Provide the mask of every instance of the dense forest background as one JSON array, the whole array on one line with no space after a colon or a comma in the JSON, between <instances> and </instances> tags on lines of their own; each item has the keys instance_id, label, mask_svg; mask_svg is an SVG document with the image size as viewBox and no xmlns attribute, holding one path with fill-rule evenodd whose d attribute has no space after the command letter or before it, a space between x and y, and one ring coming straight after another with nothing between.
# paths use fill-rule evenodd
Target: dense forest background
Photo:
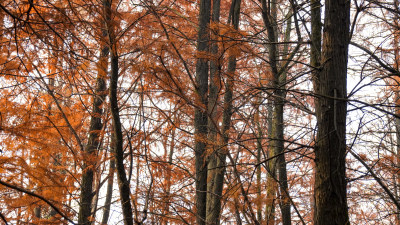
<instances>
[{"instance_id":1,"label":"dense forest background","mask_svg":"<svg viewBox=\"0 0 400 225\"><path fill-rule=\"evenodd\" d=\"M208 224L313 224L320 225L339 224L400 224L400 1L370 0L70 0L2 0L0 4L0 222L6 224Z\"/></svg>"}]
</instances>

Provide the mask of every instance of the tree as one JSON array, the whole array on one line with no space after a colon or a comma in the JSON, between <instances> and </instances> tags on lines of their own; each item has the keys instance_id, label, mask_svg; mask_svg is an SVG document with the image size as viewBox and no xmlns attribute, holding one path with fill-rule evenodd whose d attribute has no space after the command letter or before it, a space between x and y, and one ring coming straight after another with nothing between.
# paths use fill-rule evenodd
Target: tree
<instances>
[{"instance_id":1,"label":"tree","mask_svg":"<svg viewBox=\"0 0 400 225\"><path fill-rule=\"evenodd\" d=\"M195 145L194 152L195 150L196 186L196 223L200 225L205 224L206 218L207 181L207 162L206 149L207 143L206 139L208 130L207 131L208 110L207 112L208 98L208 90L209 68L208 64L209 44L209 31L211 4L211 0L200 0L199 19L199 24L197 45L197 49L199 56L196 63L196 101L199 103L195 110L194 126L195 128Z\"/></svg>"},{"instance_id":2,"label":"tree","mask_svg":"<svg viewBox=\"0 0 400 225\"><path fill-rule=\"evenodd\" d=\"M84 162L82 168L83 172L81 182L80 207L78 217L78 223L88 225L92 223L90 218L92 211L92 200L94 195L93 184L93 179L97 162L98 149L100 149L101 143L101 132L103 129L103 124L104 118L103 107L106 95L106 79L108 68L108 61L107 59L109 48L106 44L105 40L101 40L100 48L101 48L97 70L96 86L93 95L93 106L90 124L88 142L83 153ZM109 7L106 1L103 2L104 8L104 14L105 21L101 21L100 23L104 24L102 37L105 39L107 34L105 26L109 22L111 15L105 14L112 12L106 8Z\"/></svg>"},{"instance_id":3,"label":"tree","mask_svg":"<svg viewBox=\"0 0 400 225\"><path fill-rule=\"evenodd\" d=\"M314 224L349 224L349 220L346 193L346 176L345 172L346 168L345 164L346 148L346 135L347 91L346 87L348 47L349 41L350 1L332 1L328 0L325 4L325 14L321 62L321 68L314 81L314 88L316 95L316 110L317 124L318 128L315 147L315 201ZM318 41L317 39L314 46L317 52ZM317 25L315 29L319 29Z\"/></svg>"}]
</instances>

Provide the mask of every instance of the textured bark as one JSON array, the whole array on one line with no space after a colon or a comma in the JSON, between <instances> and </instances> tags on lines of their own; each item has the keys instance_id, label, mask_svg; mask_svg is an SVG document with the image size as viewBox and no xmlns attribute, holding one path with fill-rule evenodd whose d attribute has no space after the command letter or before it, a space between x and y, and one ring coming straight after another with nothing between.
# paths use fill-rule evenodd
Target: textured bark
<instances>
[{"instance_id":1,"label":"textured bark","mask_svg":"<svg viewBox=\"0 0 400 225\"><path fill-rule=\"evenodd\" d=\"M310 63L312 71L312 76L314 84L314 91L317 92L319 91L317 80L320 69L321 47L322 36L321 29L322 31L321 14L321 4L320 0L311 0L311 42Z\"/></svg>"},{"instance_id":2,"label":"textured bark","mask_svg":"<svg viewBox=\"0 0 400 225\"><path fill-rule=\"evenodd\" d=\"M322 40L322 36L321 29L322 31L321 14L321 4L320 0L311 0L311 43L310 56L311 74L315 93L319 92L318 91L318 81L317 83L318 74L320 71L321 44ZM313 195L312 200L312 212L313 218L315 213L315 200ZM318 115L318 110L316 107L316 112ZM313 177L314 183L315 181L315 177Z\"/></svg>"},{"instance_id":3,"label":"textured bark","mask_svg":"<svg viewBox=\"0 0 400 225\"><path fill-rule=\"evenodd\" d=\"M195 201L196 203L196 221L198 225L203 225L206 221L206 209L207 187L207 162L205 154L206 147L208 116L207 108L208 102L207 96L208 92L208 75L209 65L208 67L209 41L210 37L209 30L211 4L211 0L200 0L199 19L199 25L197 45L197 50L200 56L198 58L196 64L196 99L199 104L195 110L194 126L195 128L195 149L196 191Z\"/></svg>"},{"instance_id":4,"label":"textured bark","mask_svg":"<svg viewBox=\"0 0 400 225\"><path fill-rule=\"evenodd\" d=\"M327 0L325 4L325 20L323 36L323 41L321 61L322 68L315 79L316 103L316 112L318 129L315 147L315 163L316 167L315 174L315 202L314 225L349 224L348 209L346 197L345 163L346 147L346 133L347 93L346 83L347 77L347 63L349 36L350 1L346 0Z\"/></svg>"},{"instance_id":5,"label":"textured bark","mask_svg":"<svg viewBox=\"0 0 400 225\"><path fill-rule=\"evenodd\" d=\"M217 138L218 132L218 125L219 119L217 115L218 105L218 98L221 87L220 68L221 68L218 51L218 44L217 42L219 34L219 30L217 26L216 28L212 30L210 52L212 57L210 63L210 79L209 88L208 111L209 116L208 121L208 134L209 148L213 153L209 156L208 165L207 201L206 214L206 220L207 224L215 224L217 220L216 218L217 214L216 202L218 199L217 193L214 192L215 185L215 179L217 171L217 153L219 146ZM220 0L213 0L212 17L211 19L213 23L218 24L220 20Z\"/></svg>"}]
</instances>

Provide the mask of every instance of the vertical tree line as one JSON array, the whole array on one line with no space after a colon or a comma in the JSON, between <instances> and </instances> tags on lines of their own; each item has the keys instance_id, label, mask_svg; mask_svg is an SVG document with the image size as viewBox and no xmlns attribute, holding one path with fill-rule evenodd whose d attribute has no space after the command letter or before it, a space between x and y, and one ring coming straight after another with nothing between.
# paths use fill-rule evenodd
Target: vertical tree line
<instances>
[{"instance_id":1,"label":"vertical tree line","mask_svg":"<svg viewBox=\"0 0 400 225\"><path fill-rule=\"evenodd\" d=\"M194 224L215 225L224 224L399 224L399 218L399 65L399 1L293 0L266 0L245 2L240 0L157 1L89 0L5 1L0 3L0 220L6 224Z\"/></svg>"}]
</instances>

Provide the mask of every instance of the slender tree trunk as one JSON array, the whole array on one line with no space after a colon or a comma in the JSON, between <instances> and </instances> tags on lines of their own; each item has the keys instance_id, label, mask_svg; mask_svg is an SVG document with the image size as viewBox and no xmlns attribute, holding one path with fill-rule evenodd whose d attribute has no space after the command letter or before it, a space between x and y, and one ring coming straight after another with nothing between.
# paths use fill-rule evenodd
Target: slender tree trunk
<instances>
[{"instance_id":1,"label":"slender tree trunk","mask_svg":"<svg viewBox=\"0 0 400 225\"><path fill-rule=\"evenodd\" d=\"M106 195L105 200L103 215L101 224L103 225L108 224L109 217L110 213L111 204L113 189L114 180L115 164L115 159L114 157L110 159L109 172L107 187Z\"/></svg>"},{"instance_id":2,"label":"slender tree trunk","mask_svg":"<svg viewBox=\"0 0 400 225\"><path fill-rule=\"evenodd\" d=\"M257 134L257 165L256 176L257 194L257 198L256 202L257 206L257 219L261 224L262 218L262 197L261 192L262 194L261 185L261 157L263 150L262 145L262 141L263 135L262 128L260 122L260 114L261 96L257 96L257 101L255 119L255 123L257 127L257 131L256 136Z\"/></svg>"},{"instance_id":3,"label":"slender tree trunk","mask_svg":"<svg viewBox=\"0 0 400 225\"><path fill-rule=\"evenodd\" d=\"M119 66L119 59L116 47L117 46L114 32L114 28L111 21L107 21L107 28L108 32L110 49L111 61L111 72L109 94L111 114L112 116L113 131L112 136L114 145L113 147L115 151L115 158L118 183L121 201L122 210L124 222L125 225L133 225L133 214L130 197L130 192L129 181L127 177L124 165L123 138L122 128L119 111L117 90L118 88ZM111 15L111 0L105 0L107 15Z\"/></svg>"},{"instance_id":4,"label":"slender tree trunk","mask_svg":"<svg viewBox=\"0 0 400 225\"><path fill-rule=\"evenodd\" d=\"M277 184L279 185L280 194L279 198L280 200L279 204L281 209L282 219L282 225L291 225L290 198L288 188L286 163L284 151L284 119L283 117L286 94L286 81L289 56L289 45L286 43L290 41L291 25L291 14L289 11L288 16L286 30L284 36L284 46L282 52L282 60L283 64L279 66L279 50L276 44L279 40L278 38L277 19L277 1L273 0L268 2L262 0L262 12L264 23L267 31L269 43L268 48L270 68L273 77L272 82L273 93L272 102L273 106L272 111L271 129L269 130L270 146L268 157L271 158L268 163L268 174L266 214L267 224L275 224L275 203Z\"/></svg>"},{"instance_id":5,"label":"slender tree trunk","mask_svg":"<svg viewBox=\"0 0 400 225\"><path fill-rule=\"evenodd\" d=\"M96 81L96 85L95 92L93 98L93 105L92 114L89 131L89 136L88 143L83 154L84 156L84 162L82 167L83 173L81 180L81 196L80 205L78 217L78 224L91 224L89 218L91 214L91 209L93 194L93 183L94 169L96 166L96 152L100 144L100 132L103 126L101 118L103 114L102 105L104 101L106 94L106 87L105 80L107 69L107 61L106 57L108 53L108 47L103 47L99 62L98 75Z\"/></svg>"},{"instance_id":6,"label":"slender tree trunk","mask_svg":"<svg viewBox=\"0 0 400 225\"><path fill-rule=\"evenodd\" d=\"M313 82L314 90L317 94L318 90L318 82L317 78L319 77L320 68L321 50L322 35L321 30L322 30L321 15L321 4L320 0L311 0L311 43L310 56L311 74ZM315 199L313 196L312 201L312 213L314 219L315 209ZM318 115L318 108L316 108L316 112ZM315 173L313 179L315 182Z\"/></svg>"},{"instance_id":7,"label":"slender tree trunk","mask_svg":"<svg viewBox=\"0 0 400 225\"><path fill-rule=\"evenodd\" d=\"M286 90L287 70L285 69L279 76L278 80L280 93L279 94L280 99L279 103L276 107L280 109L276 112L281 114L279 117L281 121L277 121L278 128L279 134L278 133L279 139L280 143L281 141L280 148L275 149L277 150L276 155L278 155L277 162L279 176L278 178L279 182L280 194L280 205L282 217L282 225L291 225L291 219L290 200L287 176L286 161L284 151L284 124L283 115L284 109L283 109L287 91ZM291 16L289 11L288 16L286 30L284 40L287 44L290 40L291 26ZM289 51L289 45L284 43L284 48L282 52L282 57L287 59ZM285 60L281 60L285 63Z\"/></svg>"},{"instance_id":8,"label":"slender tree trunk","mask_svg":"<svg viewBox=\"0 0 400 225\"><path fill-rule=\"evenodd\" d=\"M398 168L400 165L400 118L399 120L400 114L400 110L398 109L400 106L400 97L399 90L396 90L395 96L396 100L396 109L397 107L396 114L395 122L396 134L396 164ZM399 192L398 188L400 184L400 175L398 174L394 174L395 184L395 195L398 201L400 200L399 197ZM396 211L396 225L400 225L400 211L398 208Z\"/></svg>"},{"instance_id":9,"label":"slender tree trunk","mask_svg":"<svg viewBox=\"0 0 400 225\"><path fill-rule=\"evenodd\" d=\"M395 103L396 109L395 113L396 117L395 118L396 140L396 164L398 169L400 166L400 89L398 86L395 91ZM394 67L398 72L400 68L400 51L399 46L400 40L399 29L397 29L393 32L394 34L394 44L393 42L395 60ZM395 196L398 202L399 201L400 201L399 193L400 179L400 174L394 174L395 190ZM396 220L396 225L400 225L400 209L397 208L396 213L395 222ZM395 19L394 23L399 27L399 21ZM395 0L394 4L398 5L399 1Z\"/></svg>"},{"instance_id":10,"label":"slender tree trunk","mask_svg":"<svg viewBox=\"0 0 400 225\"><path fill-rule=\"evenodd\" d=\"M197 60L196 67L196 98L199 103L195 111L194 125L195 129L195 149L196 191L195 201L196 203L196 221L198 225L203 225L206 221L206 209L207 187L207 162L205 154L207 140L207 134L208 114L207 110L208 100L207 96L208 92L208 74L209 70L208 61L210 32L209 29L211 4L211 0L200 0L199 19L199 25L197 46L197 50L200 55Z\"/></svg>"},{"instance_id":11,"label":"slender tree trunk","mask_svg":"<svg viewBox=\"0 0 400 225\"><path fill-rule=\"evenodd\" d=\"M276 181L278 180L276 174L276 166L277 160L274 156L279 152L283 152L283 101L281 97L282 91L279 85L278 62L278 50L275 44L278 40L277 35L276 23L277 19L277 11L276 0L266 2L266 0L262 0L262 13L264 24L266 28L268 36L268 41L272 44L268 44L268 49L270 68L273 78L272 82L273 94L272 128L270 132L270 141L268 158L273 158L268 161L267 170L268 168L267 177L266 213L265 211L267 224L271 225L275 224L275 216L276 190L277 186Z\"/></svg>"},{"instance_id":12,"label":"slender tree trunk","mask_svg":"<svg viewBox=\"0 0 400 225\"><path fill-rule=\"evenodd\" d=\"M228 151L228 146L229 134L228 132L230 128L231 124L231 117L233 113L232 108L232 101L236 67L236 55L230 55L228 61L227 76L227 81L225 86L225 90L223 107L222 130L222 146L214 153L216 166L213 169L214 173L212 178L213 180L213 186L211 190L212 194L211 210L210 214L207 214L207 224L213 224L220 225L221 202L223 189L223 183L225 174L226 166L226 159ZM239 21L241 0L233 0L232 2L230 16L233 28L238 31Z\"/></svg>"},{"instance_id":13,"label":"slender tree trunk","mask_svg":"<svg viewBox=\"0 0 400 225\"><path fill-rule=\"evenodd\" d=\"M78 224L87 225L91 224L90 220L93 194L93 185L94 169L96 166L96 152L100 144L100 132L103 126L102 120L103 110L103 106L102 106L106 96L106 86L105 79L107 75L108 63L107 57L109 50L108 46L102 44L100 56L97 68L97 73L95 93L93 95L93 102L91 119L90 124L88 142L84 150L83 155L84 162L82 168L83 173L81 180L81 187L80 204L78 216ZM102 37L105 38L107 33L104 28Z\"/></svg>"},{"instance_id":14,"label":"slender tree trunk","mask_svg":"<svg viewBox=\"0 0 400 225\"><path fill-rule=\"evenodd\" d=\"M315 177L315 202L314 225L325 225L336 224L340 225L349 224L348 209L346 195L345 165L346 145L346 135L347 91L346 87L348 46L349 40L350 1L346 0L327 0L325 3L325 20L323 36L323 43L321 61L323 65L315 80L317 124L318 128L315 149L315 162L316 166Z\"/></svg>"},{"instance_id":15,"label":"slender tree trunk","mask_svg":"<svg viewBox=\"0 0 400 225\"><path fill-rule=\"evenodd\" d=\"M208 140L210 144L208 148L212 149L212 153L209 158L208 163L208 174L207 193L207 197L206 220L207 224L216 224L216 210L217 193L214 192L215 185L215 179L217 171L217 153L219 146L217 138L218 132L218 125L219 119L217 115L218 105L218 98L221 88L220 67L221 69L220 60L220 56L218 53L218 45L219 29L217 25L212 31L210 51L212 58L210 62L210 79L209 88L208 111L209 116L208 121ZM220 20L220 0L213 0L212 17L212 23L218 24Z\"/></svg>"},{"instance_id":16,"label":"slender tree trunk","mask_svg":"<svg viewBox=\"0 0 400 225\"><path fill-rule=\"evenodd\" d=\"M104 207L102 220L101 224L103 225L108 224L108 222L110 214L111 202L112 198L114 181L115 167L115 156L114 158L115 152L113 138L111 138L110 149L110 153L111 155L109 165L109 173L107 181L107 188ZM111 132L113 132L112 129Z\"/></svg>"},{"instance_id":17,"label":"slender tree trunk","mask_svg":"<svg viewBox=\"0 0 400 225\"><path fill-rule=\"evenodd\" d=\"M116 50L111 50L111 70L110 91L109 95L111 108L113 127L114 131L112 137L114 142L116 166L118 182L121 200L121 203L125 225L133 225L133 213L131 204L130 199L130 191L129 182L127 178L125 168L124 166L123 143L122 126L120 120L118 102L117 94L118 74L118 56L115 51Z\"/></svg>"},{"instance_id":18,"label":"slender tree trunk","mask_svg":"<svg viewBox=\"0 0 400 225\"><path fill-rule=\"evenodd\" d=\"M168 156L168 161L165 180L166 180L166 188L165 207L164 216L162 224L164 225L168 225L169 223L169 217L171 201L171 188L172 184L171 180L172 174L172 169L173 157L175 145L175 137L176 129L177 128L173 127L171 133L171 141Z\"/></svg>"}]
</instances>

